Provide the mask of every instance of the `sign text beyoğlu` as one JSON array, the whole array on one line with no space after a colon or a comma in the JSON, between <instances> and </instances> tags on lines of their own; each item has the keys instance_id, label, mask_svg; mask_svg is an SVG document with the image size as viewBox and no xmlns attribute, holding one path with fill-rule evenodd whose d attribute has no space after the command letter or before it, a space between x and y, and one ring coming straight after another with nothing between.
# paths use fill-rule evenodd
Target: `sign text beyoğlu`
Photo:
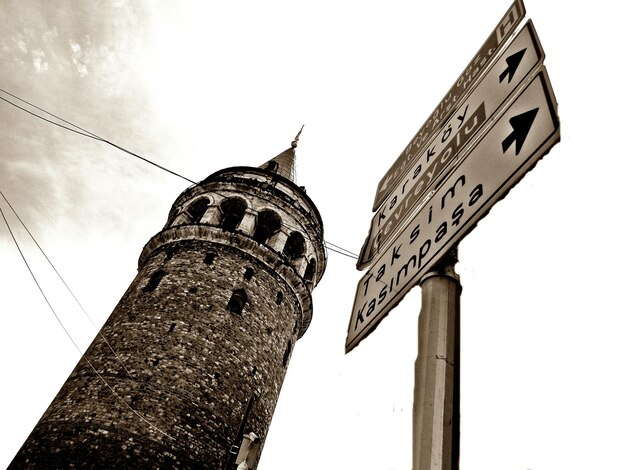
<instances>
[{"instance_id":1,"label":"sign text beyo\u011flu","mask_svg":"<svg viewBox=\"0 0 626 470\"><path fill-rule=\"evenodd\" d=\"M359 281L346 341L346 353L351 350L376 327L385 316L449 249L456 245L499 200L559 141L560 135L556 103L545 68L542 68L530 82L498 117L492 127L464 151L460 162L436 190L431 199L405 228L387 251Z\"/></svg>"},{"instance_id":2,"label":"sign text beyo\u011flu","mask_svg":"<svg viewBox=\"0 0 626 470\"><path fill-rule=\"evenodd\" d=\"M423 150L396 187L379 208L372 220L369 234L362 248L357 267L361 270L387 248L397 233L410 219L410 214L418 210L431 186L444 176L444 172L456 162L459 153L467 142L479 133L483 126L510 97L519 84L534 73L541 65L545 57L530 19L510 43L496 61L492 62L489 69L472 92L463 99L457 109Z\"/></svg>"},{"instance_id":3,"label":"sign text beyo\u011flu","mask_svg":"<svg viewBox=\"0 0 626 470\"><path fill-rule=\"evenodd\" d=\"M424 146L456 107L457 102L470 90L501 46L520 23L525 14L525 9L522 0L515 0L505 15L457 80L432 113L387 172L378 185L374 203L373 210L377 210L383 200L387 197L407 171L408 167L421 152Z\"/></svg>"}]
</instances>

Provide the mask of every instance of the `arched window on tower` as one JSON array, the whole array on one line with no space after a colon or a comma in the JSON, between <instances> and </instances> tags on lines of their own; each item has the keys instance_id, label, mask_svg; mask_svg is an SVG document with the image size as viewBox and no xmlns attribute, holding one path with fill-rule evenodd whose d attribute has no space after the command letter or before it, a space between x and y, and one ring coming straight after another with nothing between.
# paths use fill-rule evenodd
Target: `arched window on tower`
<instances>
[{"instance_id":1,"label":"arched window on tower","mask_svg":"<svg viewBox=\"0 0 626 470\"><path fill-rule=\"evenodd\" d=\"M313 287L315 281L316 271L316 262L315 258L311 258L308 263L304 276L304 280L308 287Z\"/></svg>"},{"instance_id":2,"label":"arched window on tower","mask_svg":"<svg viewBox=\"0 0 626 470\"><path fill-rule=\"evenodd\" d=\"M246 202L242 199L233 197L223 200L220 204L220 208L222 212L222 218L220 226L223 229L229 231L235 231L244 216L247 206Z\"/></svg>"},{"instance_id":3,"label":"arched window on tower","mask_svg":"<svg viewBox=\"0 0 626 470\"><path fill-rule=\"evenodd\" d=\"M256 223L256 227L252 238L259 243L265 243L276 233L280 230L282 223L280 216L276 212L269 210L264 210L258 213Z\"/></svg>"},{"instance_id":4,"label":"arched window on tower","mask_svg":"<svg viewBox=\"0 0 626 470\"><path fill-rule=\"evenodd\" d=\"M202 219L210 203L209 199L205 198L200 198L193 201L187 209L187 211L190 217L190 223L196 224L201 222Z\"/></svg>"},{"instance_id":5,"label":"arched window on tower","mask_svg":"<svg viewBox=\"0 0 626 470\"><path fill-rule=\"evenodd\" d=\"M230 311L236 314L241 315L244 307L247 301L247 295L244 289L236 289L233 293L228 303L227 308Z\"/></svg>"},{"instance_id":6,"label":"arched window on tower","mask_svg":"<svg viewBox=\"0 0 626 470\"><path fill-rule=\"evenodd\" d=\"M284 247L283 252L290 260L295 260L303 255L305 251L306 245L305 240L302 234L298 232L292 232L289 236L286 242Z\"/></svg>"}]
</instances>

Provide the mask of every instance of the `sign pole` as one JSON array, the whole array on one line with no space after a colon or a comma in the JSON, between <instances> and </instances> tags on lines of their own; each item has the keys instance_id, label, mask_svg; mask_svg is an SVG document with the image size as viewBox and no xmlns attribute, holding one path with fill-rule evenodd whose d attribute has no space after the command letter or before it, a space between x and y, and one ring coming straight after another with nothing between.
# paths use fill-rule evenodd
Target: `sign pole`
<instances>
[{"instance_id":1,"label":"sign pole","mask_svg":"<svg viewBox=\"0 0 626 470\"><path fill-rule=\"evenodd\" d=\"M421 279L422 303L418 324L418 354L415 365L415 380L413 414L413 470L459 470L460 428L460 303L461 287L460 278L453 268L457 261L457 249L453 248Z\"/></svg>"}]
</instances>

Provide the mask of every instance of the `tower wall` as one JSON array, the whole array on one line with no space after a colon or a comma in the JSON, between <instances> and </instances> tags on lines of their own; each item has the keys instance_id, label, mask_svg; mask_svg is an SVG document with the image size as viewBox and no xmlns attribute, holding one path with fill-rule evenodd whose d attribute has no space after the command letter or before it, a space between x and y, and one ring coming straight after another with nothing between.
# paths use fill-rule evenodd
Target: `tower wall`
<instances>
[{"instance_id":1,"label":"tower wall","mask_svg":"<svg viewBox=\"0 0 626 470\"><path fill-rule=\"evenodd\" d=\"M165 227L147 243L140 257L138 274L101 330L109 345L98 335L14 459L10 468L178 468L226 469L233 461L230 449L240 445L243 434L251 432L265 439L295 342L305 333L312 316L311 291L322 275L325 265L321 219L305 192L286 179L258 169L237 168L220 171L184 192L173 205ZM264 221L280 220L280 228Z\"/></svg>"}]
</instances>

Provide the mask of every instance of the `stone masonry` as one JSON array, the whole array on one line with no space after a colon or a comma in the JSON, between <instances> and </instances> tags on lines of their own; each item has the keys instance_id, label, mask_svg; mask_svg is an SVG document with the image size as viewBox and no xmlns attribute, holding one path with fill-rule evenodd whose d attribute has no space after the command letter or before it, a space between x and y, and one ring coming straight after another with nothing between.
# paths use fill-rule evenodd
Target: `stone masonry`
<instances>
[{"instance_id":1,"label":"stone masonry","mask_svg":"<svg viewBox=\"0 0 626 470\"><path fill-rule=\"evenodd\" d=\"M310 198L289 178L295 145L259 168L237 167L222 170L184 191L175 201L164 228L147 243L140 256L138 274L95 339L8 468L206 469L235 470L237 453L244 435L255 433L261 443L250 469L256 466L295 343L305 332L312 318L311 291L323 275L326 264L321 217Z\"/></svg>"}]
</instances>

